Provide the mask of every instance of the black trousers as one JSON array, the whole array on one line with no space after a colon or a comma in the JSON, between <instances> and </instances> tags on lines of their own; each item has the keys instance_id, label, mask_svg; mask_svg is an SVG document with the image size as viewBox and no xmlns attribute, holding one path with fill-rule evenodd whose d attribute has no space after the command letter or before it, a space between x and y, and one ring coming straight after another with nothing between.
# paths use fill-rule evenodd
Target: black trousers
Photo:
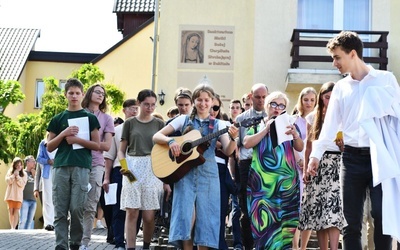
<instances>
[{"instance_id":1,"label":"black trousers","mask_svg":"<svg viewBox=\"0 0 400 250\"><path fill-rule=\"evenodd\" d=\"M239 163L240 185L240 189L238 197L239 197L239 204L241 211L241 219L240 217L241 229L242 243L245 250L253 249L254 242L251 231L249 215L248 216L247 197L247 185L249 170L251 163L251 159L246 160L240 160Z\"/></svg>"}]
</instances>

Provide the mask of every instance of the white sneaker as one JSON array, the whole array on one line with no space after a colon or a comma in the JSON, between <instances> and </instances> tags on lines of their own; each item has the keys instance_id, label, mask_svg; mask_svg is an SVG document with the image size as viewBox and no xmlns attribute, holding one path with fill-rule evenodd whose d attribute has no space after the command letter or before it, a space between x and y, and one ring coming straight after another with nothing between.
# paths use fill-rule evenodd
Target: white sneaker
<instances>
[{"instance_id":1,"label":"white sneaker","mask_svg":"<svg viewBox=\"0 0 400 250\"><path fill-rule=\"evenodd\" d=\"M101 220L97 220L96 224L96 228L99 229L105 229L105 228L102 223Z\"/></svg>"},{"instance_id":2,"label":"white sneaker","mask_svg":"<svg viewBox=\"0 0 400 250\"><path fill-rule=\"evenodd\" d=\"M81 245L80 248L80 250L89 250L89 248L87 246L83 245Z\"/></svg>"}]
</instances>

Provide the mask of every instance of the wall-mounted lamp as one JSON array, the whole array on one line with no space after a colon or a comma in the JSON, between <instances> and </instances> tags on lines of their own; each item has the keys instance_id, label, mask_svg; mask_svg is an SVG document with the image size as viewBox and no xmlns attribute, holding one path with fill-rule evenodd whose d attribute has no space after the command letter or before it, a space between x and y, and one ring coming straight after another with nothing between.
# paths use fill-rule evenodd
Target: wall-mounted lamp
<instances>
[{"instance_id":1,"label":"wall-mounted lamp","mask_svg":"<svg viewBox=\"0 0 400 250\"><path fill-rule=\"evenodd\" d=\"M159 98L159 103L161 106L164 105L165 101L164 99L166 94L162 91L164 90L161 90L161 93L158 94Z\"/></svg>"}]
</instances>

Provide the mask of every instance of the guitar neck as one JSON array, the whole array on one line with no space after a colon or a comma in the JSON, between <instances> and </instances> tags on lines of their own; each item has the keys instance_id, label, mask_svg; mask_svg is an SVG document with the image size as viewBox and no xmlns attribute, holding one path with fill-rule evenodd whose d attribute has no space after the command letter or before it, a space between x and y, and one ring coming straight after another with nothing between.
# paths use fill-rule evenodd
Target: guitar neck
<instances>
[{"instance_id":1,"label":"guitar neck","mask_svg":"<svg viewBox=\"0 0 400 250\"><path fill-rule=\"evenodd\" d=\"M203 137L192 142L192 147L195 147L216 137L217 137L227 132L228 132L229 127L227 127L221 130L218 130L217 132L209 134Z\"/></svg>"},{"instance_id":2,"label":"guitar neck","mask_svg":"<svg viewBox=\"0 0 400 250\"><path fill-rule=\"evenodd\" d=\"M209 134L199 139L192 142L192 147L195 147L216 137L217 137L229 131L229 127L227 127L221 130L218 130L217 132ZM240 127L242 125L239 123L234 123L233 125L236 127Z\"/></svg>"}]
</instances>

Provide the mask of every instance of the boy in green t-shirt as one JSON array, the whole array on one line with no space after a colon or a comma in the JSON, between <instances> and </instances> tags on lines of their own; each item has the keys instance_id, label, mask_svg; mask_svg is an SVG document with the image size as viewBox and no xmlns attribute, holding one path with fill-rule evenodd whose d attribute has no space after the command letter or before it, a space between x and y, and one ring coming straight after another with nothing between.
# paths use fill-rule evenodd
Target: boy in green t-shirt
<instances>
[{"instance_id":1,"label":"boy in green t-shirt","mask_svg":"<svg viewBox=\"0 0 400 250\"><path fill-rule=\"evenodd\" d=\"M88 190L89 176L92 161L91 150L100 150L100 142L98 130L100 126L96 116L85 111L81 106L81 102L84 95L83 90L83 84L77 79L72 78L67 80L64 94L68 102L68 109L62 112L53 117L48 126L49 138L47 145L47 150L51 152L58 149L54 159L53 172L53 198L55 219L54 223L56 239L56 249L60 249L68 250L68 245L70 245L69 249L78 250L80 247L83 231L83 212ZM68 243L69 226L68 219L68 211L70 214L70 238Z\"/></svg>"}]
</instances>

